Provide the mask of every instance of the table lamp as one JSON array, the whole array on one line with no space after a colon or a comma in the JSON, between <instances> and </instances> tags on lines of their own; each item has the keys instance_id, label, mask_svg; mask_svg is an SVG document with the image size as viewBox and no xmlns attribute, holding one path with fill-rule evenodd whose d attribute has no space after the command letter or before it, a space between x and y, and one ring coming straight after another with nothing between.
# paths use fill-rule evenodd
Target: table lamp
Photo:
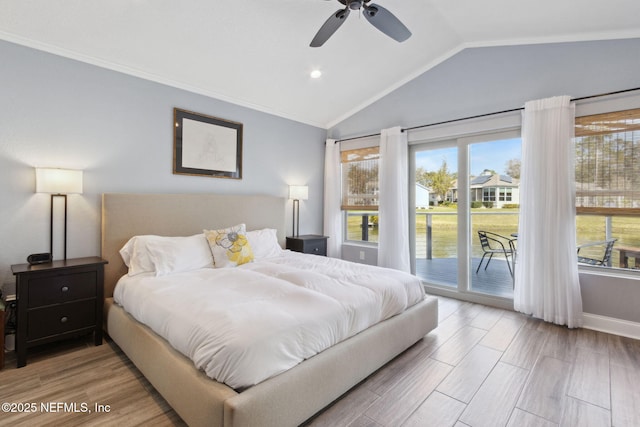
<instances>
[{"instance_id":1,"label":"table lamp","mask_svg":"<svg viewBox=\"0 0 640 427\"><path fill-rule=\"evenodd\" d=\"M50 220L50 252L53 257L53 232L54 200L55 196L64 198L64 258L66 261L67 255L67 194L81 194L83 190L83 172L80 170L76 170L49 168L36 168L36 193L47 193L51 194Z\"/></svg>"}]
</instances>

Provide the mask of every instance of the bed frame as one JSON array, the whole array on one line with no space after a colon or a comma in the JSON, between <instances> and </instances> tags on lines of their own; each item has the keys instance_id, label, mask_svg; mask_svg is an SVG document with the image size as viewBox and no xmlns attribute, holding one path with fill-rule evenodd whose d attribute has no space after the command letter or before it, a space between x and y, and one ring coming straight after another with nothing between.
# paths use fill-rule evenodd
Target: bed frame
<instances>
[{"instance_id":1,"label":"bed frame","mask_svg":"<svg viewBox=\"0 0 640 427\"><path fill-rule=\"evenodd\" d=\"M430 297L402 313L376 325L328 349L285 372L239 393L227 386L212 380L195 368L191 360L179 353L149 328L139 323L113 302L113 290L117 281L127 271L118 251L131 236L146 234L185 236L201 232L205 228L221 228L244 222L248 229L277 228L279 241L283 245L285 238L286 199L268 196L192 194L169 195L149 194L104 194L102 200L102 257L109 261L105 268L105 329L108 334L189 426L216 426L233 427L246 426L275 427L299 425L417 341L437 326L437 299Z\"/></svg>"}]
</instances>

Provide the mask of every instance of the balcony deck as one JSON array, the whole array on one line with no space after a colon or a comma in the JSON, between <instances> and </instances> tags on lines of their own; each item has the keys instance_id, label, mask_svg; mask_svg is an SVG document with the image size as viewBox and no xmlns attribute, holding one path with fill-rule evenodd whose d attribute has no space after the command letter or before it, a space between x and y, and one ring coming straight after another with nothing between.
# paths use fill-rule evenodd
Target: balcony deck
<instances>
[{"instance_id":1,"label":"balcony deck","mask_svg":"<svg viewBox=\"0 0 640 427\"><path fill-rule=\"evenodd\" d=\"M494 258L486 270L482 267L476 275L476 269L481 258L473 258L470 272L471 278L471 289L472 291L500 297L513 298L513 279L510 274L504 259ZM457 287L457 258L438 258L429 260L419 257L416 261L416 275L426 282L453 287Z\"/></svg>"}]
</instances>

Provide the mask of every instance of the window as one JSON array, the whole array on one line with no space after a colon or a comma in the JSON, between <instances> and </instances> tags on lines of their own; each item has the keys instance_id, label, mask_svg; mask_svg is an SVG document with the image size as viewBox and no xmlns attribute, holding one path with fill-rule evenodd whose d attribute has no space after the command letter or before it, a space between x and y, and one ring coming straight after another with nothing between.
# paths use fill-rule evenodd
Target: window
<instances>
[{"instance_id":1,"label":"window","mask_svg":"<svg viewBox=\"0 0 640 427\"><path fill-rule=\"evenodd\" d=\"M346 212L345 231L346 240L354 241L377 242L378 208L378 195L379 191L378 178L379 147L369 147L350 150L341 151L342 198L341 207Z\"/></svg>"},{"instance_id":2,"label":"window","mask_svg":"<svg viewBox=\"0 0 640 427\"><path fill-rule=\"evenodd\" d=\"M576 158L576 201L578 214L605 214L612 215L631 214L636 215L640 214L640 109L609 113L576 118L575 144Z\"/></svg>"},{"instance_id":3,"label":"window","mask_svg":"<svg viewBox=\"0 0 640 427\"><path fill-rule=\"evenodd\" d=\"M495 201L496 199L496 189L494 188L486 188L484 189L483 190L483 201Z\"/></svg>"},{"instance_id":4,"label":"window","mask_svg":"<svg viewBox=\"0 0 640 427\"><path fill-rule=\"evenodd\" d=\"M341 156L342 190L342 210L353 210L370 209L377 210L378 206L378 173L379 151L379 147L372 147L360 149L342 151Z\"/></svg>"},{"instance_id":5,"label":"window","mask_svg":"<svg viewBox=\"0 0 640 427\"><path fill-rule=\"evenodd\" d=\"M616 239L610 258L604 266L624 268L638 268L636 257L629 258L626 254L640 251L640 109L622 111L581 117L576 118L575 135L575 162L577 229L576 234L579 245L587 243L595 245L585 248L586 256L591 258L602 259L604 253L604 244L595 244L610 239Z\"/></svg>"},{"instance_id":6,"label":"window","mask_svg":"<svg viewBox=\"0 0 640 427\"><path fill-rule=\"evenodd\" d=\"M501 201L512 201L512 189L510 188L500 188L499 199Z\"/></svg>"}]
</instances>

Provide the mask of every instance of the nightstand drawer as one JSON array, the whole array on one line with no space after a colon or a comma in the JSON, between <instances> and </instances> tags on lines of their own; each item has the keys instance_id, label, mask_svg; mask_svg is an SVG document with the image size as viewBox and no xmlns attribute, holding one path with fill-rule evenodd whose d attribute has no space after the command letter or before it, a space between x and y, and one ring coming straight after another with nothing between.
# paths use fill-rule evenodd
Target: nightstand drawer
<instances>
[{"instance_id":1,"label":"nightstand drawer","mask_svg":"<svg viewBox=\"0 0 640 427\"><path fill-rule=\"evenodd\" d=\"M290 250L310 254L327 256L327 241L328 237L319 235L300 235L302 236L290 237L286 237L286 248Z\"/></svg>"},{"instance_id":2,"label":"nightstand drawer","mask_svg":"<svg viewBox=\"0 0 640 427\"><path fill-rule=\"evenodd\" d=\"M304 247L304 253L320 255L326 255L326 239L320 239L322 240L309 241L305 242Z\"/></svg>"},{"instance_id":3,"label":"nightstand drawer","mask_svg":"<svg viewBox=\"0 0 640 427\"><path fill-rule=\"evenodd\" d=\"M95 297L96 293L97 280L95 271L70 274L62 274L54 276L35 278L29 279L28 296L28 308L38 307L60 303Z\"/></svg>"},{"instance_id":4,"label":"nightstand drawer","mask_svg":"<svg viewBox=\"0 0 640 427\"><path fill-rule=\"evenodd\" d=\"M28 327L27 336L29 341L45 337L80 329L93 327L96 322L95 300L87 300L57 305L49 307L34 309L28 311Z\"/></svg>"}]
</instances>

